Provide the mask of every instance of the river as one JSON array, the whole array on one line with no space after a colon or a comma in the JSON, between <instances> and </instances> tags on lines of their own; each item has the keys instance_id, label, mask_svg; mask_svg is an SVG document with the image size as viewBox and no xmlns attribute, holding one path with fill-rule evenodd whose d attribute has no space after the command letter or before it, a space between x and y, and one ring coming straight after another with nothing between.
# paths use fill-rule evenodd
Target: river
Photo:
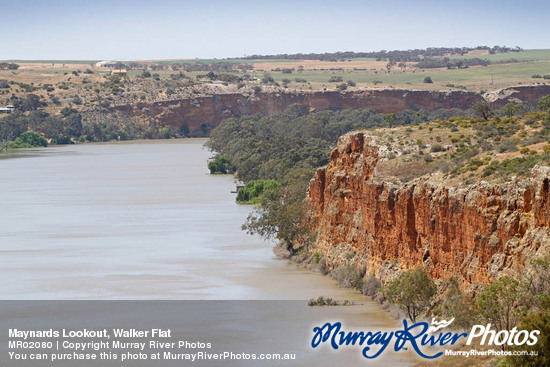
<instances>
[{"instance_id":1,"label":"river","mask_svg":"<svg viewBox=\"0 0 550 367\"><path fill-rule=\"evenodd\" d=\"M0 250L2 257L0 295L3 300L303 300L323 295L356 302L358 306L323 308L299 307L291 312L296 322L310 318L312 314L329 315L363 330L398 327L398 323L375 303L355 292L337 287L331 279L302 269L287 261L275 258L270 245L239 230L252 207L237 205L231 192L235 186L233 177L209 175L206 164L211 153L203 147L204 139L130 142L60 146L24 151L3 156L0 162ZM412 359L410 355L397 353L386 356L393 365L409 365ZM315 358L315 354L308 351L307 358Z\"/></svg>"}]
</instances>

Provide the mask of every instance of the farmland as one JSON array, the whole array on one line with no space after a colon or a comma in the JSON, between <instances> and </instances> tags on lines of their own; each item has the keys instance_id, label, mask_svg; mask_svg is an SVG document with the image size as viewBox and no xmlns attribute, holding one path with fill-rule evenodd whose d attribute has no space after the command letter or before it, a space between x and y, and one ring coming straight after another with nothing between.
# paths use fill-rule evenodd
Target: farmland
<instances>
[{"instance_id":1,"label":"farmland","mask_svg":"<svg viewBox=\"0 0 550 367\"><path fill-rule=\"evenodd\" d=\"M110 76L111 68L96 66L97 60L8 60L19 65L17 70L0 70L0 81L6 81L0 91L0 104L13 104L15 99L24 97L29 93L35 93L52 113L69 106L77 108L149 102L223 93L254 93L260 90L276 92L281 90L292 91L353 90L366 89L464 90L482 93L512 86L548 84L550 80L550 49L489 54L488 50L474 50L463 55L448 55L430 58L436 60L445 57L451 60L474 58L488 59L487 66L420 68L412 61L390 63L387 59L361 58L330 60L304 60L284 58L262 59L195 59L122 61L121 67L128 71L125 76Z\"/></svg>"}]
</instances>

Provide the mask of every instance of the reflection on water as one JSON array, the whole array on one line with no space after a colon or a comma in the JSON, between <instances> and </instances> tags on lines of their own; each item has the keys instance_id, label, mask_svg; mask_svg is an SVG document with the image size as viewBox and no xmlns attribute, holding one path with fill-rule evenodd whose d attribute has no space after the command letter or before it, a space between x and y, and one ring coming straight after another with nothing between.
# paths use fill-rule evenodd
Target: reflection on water
<instances>
[{"instance_id":1,"label":"reflection on water","mask_svg":"<svg viewBox=\"0 0 550 367\"><path fill-rule=\"evenodd\" d=\"M188 140L77 145L33 150L15 154L23 159L0 159L0 251L2 258L1 276L4 281L0 286L2 299L298 299L304 300L323 295L360 302L361 306L339 308L339 317L360 325L361 329L391 327L398 324L376 305L357 294L336 287L330 279L300 269L289 262L275 259L270 247L256 238L247 235L239 229L251 208L235 204L231 191L234 187L233 176L209 176L206 162L211 153L203 149L204 139Z\"/></svg>"}]
</instances>

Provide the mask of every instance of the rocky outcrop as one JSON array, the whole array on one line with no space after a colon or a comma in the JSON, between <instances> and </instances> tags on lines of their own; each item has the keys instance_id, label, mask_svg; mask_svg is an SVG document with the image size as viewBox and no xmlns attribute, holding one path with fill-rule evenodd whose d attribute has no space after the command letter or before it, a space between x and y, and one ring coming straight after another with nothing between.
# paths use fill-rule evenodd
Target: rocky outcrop
<instances>
[{"instance_id":1,"label":"rocky outcrop","mask_svg":"<svg viewBox=\"0 0 550 367\"><path fill-rule=\"evenodd\" d=\"M533 106L536 106L539 100L550 93L550 85L538 85L536 86L519 86L502 89L493 92L485 93L484 98L495 108L501 108L508 103L528 103Z\"/></svg>"},{"instance_id":2,"label":"rocky outcrop","mask_svg":"<svg viewBox=\"0 0 550 367\"><path fill-rule=\"evenodd\" d=\"M312 218L318 233L314 248L324 256L329 267L333 268L344 262L352 262L383 278L388 276L387 268L409 269L422 266L433 279L445 279L455 276L463 288L475 292L477 285L490 282L502 273L518 274L530 258L550 253L550 167L533 168L531 179L495 185L482 182L466 187L448 187L424 177L400 186L385 182L376 176L376 168L379 158L378 149L365 133L351 133L341 137L327 167L319 169L310 184L308 196L312 206Z\"/></svg>"}]
</instances>

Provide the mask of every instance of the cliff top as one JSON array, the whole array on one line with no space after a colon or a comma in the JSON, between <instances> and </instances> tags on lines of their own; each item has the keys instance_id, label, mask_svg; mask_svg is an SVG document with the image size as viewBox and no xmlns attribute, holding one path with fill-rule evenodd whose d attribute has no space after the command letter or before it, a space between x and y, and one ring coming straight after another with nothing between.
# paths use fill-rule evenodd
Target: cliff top
<instances>
[{"instance_id":1,"label":"cliff top","mask_svg":"<svg viewBox=\"0 0 550 367\"><path fill-rule=\"evenodd\" d=\"M372 129L364 132L378 148L379 160L374 177L397 184L404 183L419 177L429 175L431 179L448 185L469 184L482 180L492 183L502 183L510 181L514 178L521 179L529 176L531 168L537 165L550 165L550 132L548 128L550 121L548 115L541 112L532 112L520 117L497 117L484 121L459 116L444 120L427 121L416 125L403 125L398 127Z\"/></svg>"}]
</instances>

